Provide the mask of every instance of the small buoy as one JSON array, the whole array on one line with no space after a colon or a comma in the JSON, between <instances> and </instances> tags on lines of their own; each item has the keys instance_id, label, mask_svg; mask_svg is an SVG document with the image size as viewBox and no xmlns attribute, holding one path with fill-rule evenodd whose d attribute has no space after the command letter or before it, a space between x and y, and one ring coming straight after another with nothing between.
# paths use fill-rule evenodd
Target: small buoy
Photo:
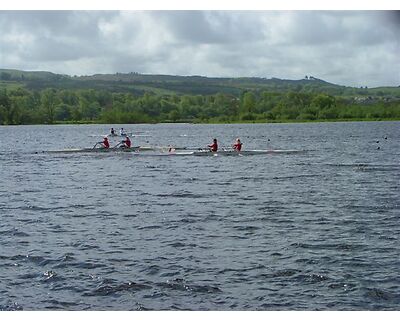
<instances>
[{"instance_id":1,"label":"small buoy","mask_svg":"<svg viewBox=\"0 0 400 320\"><path fill-rule=\"evenodd\" d=\"M377 147L377 150L380 150L380 147Z\"/></svg>"},{"instance_id":2,"label":"small buoy","mask_svg":"<svg viewBox=\"0 0 400 320\"><path fill-rule=\"evenodd\" d=\"M378 143L379 143L379 139L378 141L375 142Z\"/></svg>"}]
</instances>

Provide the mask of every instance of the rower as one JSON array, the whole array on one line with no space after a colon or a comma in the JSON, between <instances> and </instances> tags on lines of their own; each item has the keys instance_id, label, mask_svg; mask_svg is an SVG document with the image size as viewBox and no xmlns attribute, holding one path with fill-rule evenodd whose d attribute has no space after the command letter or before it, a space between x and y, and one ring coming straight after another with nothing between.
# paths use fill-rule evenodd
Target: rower
<instances>
[{"instance_id":1,"label":"rower","mask_svg":"<svg viewBox=\"0 0 400 320\"><path fill-rule=\"evenodd\" d=\"M116 135L114 128L111 128L111 134L112 136Z\"/></svg>"},{"instance_id":2,"label":"rower","mask_svg":"<svg viewBox=\"0 0 400 320\"><path fill-rule=\"evenodd\" d=\"M125 141L124 139L121 143L121 148L128 148L128 150L131 146L131 141L127 135L125 139Z\"/></svg>"},{"instance_id":3,"label":"rower","mask_svg":"<svg viewBox=\"0 0 400 320\"><path fill-rule=\"evenodd\" d=\"M240 152L242 147L242 144L239 138L237 138L234 145L233 144L233 149L237 151L238 152Z\"/></svg>"},{"instance_id":4,"label":"rower","mask_svg":"<svg viewBox=\"0 0 400 320\"><path fill-rule=\"evenodd\" d=\"M210 151L215 152L219 151L218 150L218 145L216 137L215 139L214 137L213 142L210 146L209 144L208 146L210 150Z\"/></svg>"},{"instance_id":5,"label":"rower","mask_svg":"<svg viewBox=\"0 0 400 320\"><path fill-rule=\"evenodd\" d=\"M121 136L125 136L127 134L125 133L123 128L120 129L120 134Z\"/></svg>"},{"instance_id":6,"label":"rower","mask_svg":"<svg viewBox=\"0 0 400 320\"><path fill-rule=\"evenodd\" d=\"M103 141L98 143L101 144L102 148L108 149L110 146L109 142L107 137L104 137Z\"/></svg>"}]
</instances>

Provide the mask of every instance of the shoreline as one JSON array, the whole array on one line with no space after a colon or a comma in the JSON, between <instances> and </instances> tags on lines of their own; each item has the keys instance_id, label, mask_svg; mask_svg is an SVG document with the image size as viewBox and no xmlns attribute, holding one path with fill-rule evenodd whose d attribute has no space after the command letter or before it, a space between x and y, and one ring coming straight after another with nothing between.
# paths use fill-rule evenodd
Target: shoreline
<instances>
[{"instance_id":1,"label":"shoreline","mask_svg":"<svg viewBox=\"0 0 400 320\"><path fill-rule=\"evenodd\" d=\"M245 121L228 121L230 122L222 121L178 121L174 122L170 121L164 122L149 122L127 123L112 123L114 125L117 124L132 125L155 124L278 124L301 123L324 123L347 122L381 122L394 121L392 122L400 121L400 118L384 118L374 119L355 118L351 119L333 119L303 120L283 120L263 121L259 120ZM27 125L31 126L42 125L86 125L90 124L95 125L107 125L111 123L107 123L95 121L59 121L52 123L21 124L1 124L0 127L15 126L23 126Z\"/></svg>"}]
</instances>

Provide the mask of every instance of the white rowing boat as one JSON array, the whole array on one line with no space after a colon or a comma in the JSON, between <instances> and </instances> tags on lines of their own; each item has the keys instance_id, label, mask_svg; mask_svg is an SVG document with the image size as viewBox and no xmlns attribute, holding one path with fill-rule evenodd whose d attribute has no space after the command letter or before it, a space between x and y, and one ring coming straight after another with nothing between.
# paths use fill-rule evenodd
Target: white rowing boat
<instances>
[{"instance_id":1,"label":"white rowing boat","mask_svg":"<svg viewBox=\"0 0 400 320\"><path fill-rule=\"evenodd\" d=\"M105 148L100 148L102 147L94 148L78 148L66 149L56 150L44 151L47 153L99 153L122 152L133 152L150 151L169 152L170 149L177 150L185 150L185 147L171 147L167 146L163 147L159 146L136 146L129 148L120 147L114 148L115 147Z\"/></svg>"},{"instance_id":2,"label":"white rowing boat","mask_svg":"<svg viewBox=\"0 0 400 320\"><path fill-rule=\"evenodd\" d=\"M144 151L141 147L137 146L139 147L123 148L78 148L68 149L54 150L46 151L44 152L51 153L98 153L119 152L139 152L137 151L142 150Z\"/></svg>"},{"instance_id":3,"label":"white rowing boat","mask_svg":"<svg viewBox=\"0 0 400 320\"><path fill-rule=\"evenodd\" d=\"M120 138L124 138L128 136L129 137L151 137L151 135L149 134L134 133L130 133L122 134L122 135L117 133L113 134L109 133L111 134L102 134L104 135L96 134L92 134L88 136L91 137L97 137Z\"/></svg>"},{"instance_id":4,"label":"white rowing boat","mask_svg":"<svg viewBox=\"0 0 400 320\"><path fill-rule=\"evenodd\" d=\"M240 151L232 150L221 150L216 152L208 151L210 150L205 150L193 151L193 155L196 156L240 156L255 155L276 154L285 154L298 153L303 151L295 150L275 150L269 149L267 150L244 150Z\"/></svg>"},{"instance_id":5,"label":"white rowing boat","mask_svg":"<svg viewBox=\"0 0 400 320\"><path fill-rule=\"evenodd\" d=\"M144 153L135 153L134 156L212 156L240 156L263 155L268 155L287 154L291 154L304 152L306 151L294 150L245 150L240 152L233 150L223 150L216 152L206 150L202 150L190 151L189 150L181 151L177 151L165 152L154 152Z\"/></svg>"},{"instance_id":6,"label":"white rowing boat","mask_svg":"<svg viewBox=\"0 0 400 320\"><path fill-rule=\"evenodd\" d=\"M247 150L238 152L234 150L223 150L216 152L206 150L194 151L179 151L181 150L185 150L185 148L176 148L172 151L168 150L170 148L138 146L137 147L125 148L91 148L52 150L43 152L48 153L119 153L133 153L136 155L144 155L143 151L154 151L152 152L146 152L145 155L148 156L218 156L241 156L258 155L262 155L287 154L291 154L305 152L300 150Z\"/></svg>"},{"instance_id":7,"label":"white rowing boat","mask_svg":"<svg viewBox=\"0 0 400 320\"><path fill-rule=\"evenodd\" d=\"M128 136L129 137L149 137L152 135L146 134L138 134L130 133L126 133L124 134L110 134L106 135L107 137L112 138L123 138Z\"/></svg>"}]
</instances>

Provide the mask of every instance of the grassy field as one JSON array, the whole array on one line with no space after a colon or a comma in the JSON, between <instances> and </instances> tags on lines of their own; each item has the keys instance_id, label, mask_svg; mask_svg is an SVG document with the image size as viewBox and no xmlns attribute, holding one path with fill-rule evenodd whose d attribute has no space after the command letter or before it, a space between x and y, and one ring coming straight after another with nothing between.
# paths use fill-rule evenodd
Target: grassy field
<instances>
[{"instance_id":1,"label":"grassy field","mask_svg":"<svg viewBox=\"0 0 400 320\"><path fill-rule=\"evenodd\" d=\"M6 89L7 90L14 90L20 88L24 88L25 86L26 85L20 82L12 81L4 81L0 80L0 90Z\"/></svg>"}]
</instances>

